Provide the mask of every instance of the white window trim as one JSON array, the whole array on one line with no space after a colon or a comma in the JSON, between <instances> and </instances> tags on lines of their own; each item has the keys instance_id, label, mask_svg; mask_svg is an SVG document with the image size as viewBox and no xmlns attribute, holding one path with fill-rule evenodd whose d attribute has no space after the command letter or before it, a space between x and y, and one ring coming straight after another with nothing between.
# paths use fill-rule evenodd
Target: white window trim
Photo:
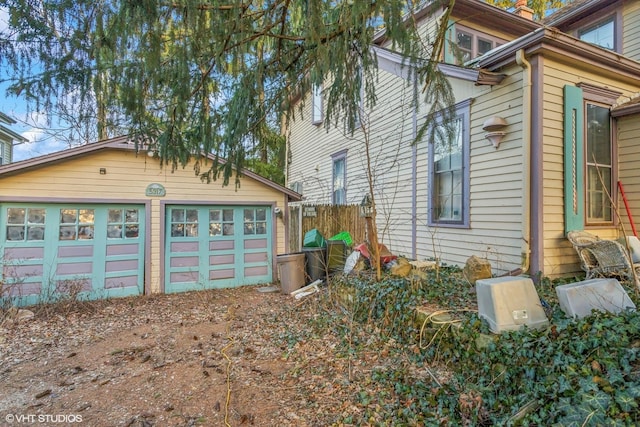
<instances>
[{"instance_id":1,"label":"white window trim","mask_svg":"<svg viewBox=\"0 0 640 427\"><path fill-rule=\"evenodd\" d=\"M615 225L617 222L614 209L617 203L617 191L614 191L618 176L617 163L615 160L617 157L616 123L610 113L609 116L610 125L611 175L610 189L613 202L611 209L611 221L600 222L596 221L590 222L588 216L588 187L586 184L588 166L591 162L591 159L587 159L587 137L586 124L587 104L596 105L609 109L617 100L621 94L620 92L606 88L591 85L587 83L582 83L577 85L583 90L584 118L585 123L583 149L585 154L584 159L585 182L584 189L584 195L585 213L584 218L585 226L604 226L609 227Z\"/></svg>"},{"instance_id":2,"label":"white window trim","mask_svg":"<svg viewBox=\"0 0 640 427\"><path fill-rule=\"evenodd\" d=\"M347 153L348 149L345 149L331 155L332 162L331 167L331 203L335 205L337 204L335 198L335 175L334 177L335 163L341 160L344 162L343 173L343 179L344 199L343 203L338 203L341 205L346 204L347 200Z\"/></svg>"},{"instance_id":3,"label":"white window trim","mask_svg":"<svg viewBox=\"0 0 640 427\"><path fill-rule=\"evenodd\" d=\"M502 39L483 32L459 25L455 26L454 36L455 38L453 42L457 48L461 50L457 43L458 32L461 32L471 36L472 38L472 43L471 56L470 61L480 56L478 53L478 39L481 39L492 42L492 49L493 49L507 42ZM457 60L460 58L456 58L456 62Z\"/></svg>"},{"instance_id":4,"label":"white window trim","mask_svg":"<svg viewBox=\"0 0 640 427\"><path fill-rule=\"evenodd\" d=\"M323 98L322 93L323 89L321 85L313 85L311 92L311 120L312 124L317 125L321 124L324 120L323 109L324 111Z\"/></svg>"}]
</instances>

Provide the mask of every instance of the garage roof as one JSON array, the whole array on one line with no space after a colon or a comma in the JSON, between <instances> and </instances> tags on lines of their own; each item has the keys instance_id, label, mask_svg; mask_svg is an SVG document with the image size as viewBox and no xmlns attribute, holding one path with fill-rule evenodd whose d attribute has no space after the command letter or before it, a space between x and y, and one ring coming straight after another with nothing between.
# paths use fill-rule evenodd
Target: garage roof
<instances>
[{"instance_id":1,"label":"garage roof","mask_svg":"<svg viewBox=\"0 0 640 427\"><path fill-rule=\"evenodd\" d=\"M127 136L122 136L86 144L44 155L16 162L6 165L0 166L0 176L17 174L41 167L70 160L74 158L86 156L99 151L111 149L136 152L141 151L141 147L136 145L134 141ZM263 184L287 195L291 201L302 201L302 195L255 173L246 169L242 169L242 175L253 179ZM214 156L210 154L206 156L213 160ZM221 158L220 162L225 162Z\"/></svg>"}]
</instances>

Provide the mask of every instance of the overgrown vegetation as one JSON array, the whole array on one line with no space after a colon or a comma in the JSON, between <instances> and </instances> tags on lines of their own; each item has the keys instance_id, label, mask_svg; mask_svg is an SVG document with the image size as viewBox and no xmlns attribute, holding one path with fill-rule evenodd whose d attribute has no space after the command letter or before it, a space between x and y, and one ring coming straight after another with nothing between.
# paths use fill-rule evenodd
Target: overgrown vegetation
<instances>
[{"instance_id":1,"label":"overgrown vegetation","mask_svg":"<svg viewBox=\"0 0 640 427\"><path fill-rule=\"evenodd\" d=\"M548 425L566 426L639 425L640 418L640 312L628 311L617 315L597 312L581 320L568 319L559 307L554 289L558 282L542 280L536 289L546 304L551 327L542 330L524 329L497 335L490 333L487 322L477 317L475 288L464 280L459 269L446 266L440 270L438 281L432 271L421 281L387 277L377 284L365 277L342 277L334 279L321 305L328 307L315 319L318 328L341 335L343 348L338 353L356 360L359 352L370 351L374 347L397 353L397 365L374 368L365 388L361 389L356 398L359 410L340 414L336 420L337 425ZM438 323L416 318L416 308L426 304L432 309L446 309L452 321ZM638 298L628 286L627 291L638 306Z\"/></svg>"}]
</instances>

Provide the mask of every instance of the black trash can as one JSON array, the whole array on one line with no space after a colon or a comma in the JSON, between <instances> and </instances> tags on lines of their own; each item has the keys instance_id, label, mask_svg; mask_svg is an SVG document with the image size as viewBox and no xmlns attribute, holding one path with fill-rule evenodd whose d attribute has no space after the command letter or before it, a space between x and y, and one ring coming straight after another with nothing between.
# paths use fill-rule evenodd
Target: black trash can
<instances>
[{"instance_id":1,"label":"black trash can","mask_svg":"<svg viewBox=\"0 0 640 427\"><path fill-rule=\"evenodd\" d=\"M318 247L304 247L303 252L305 255L305 270L310 282L318 280L324 280L326 275L327 266L326 259L326 248Z\"/></svg>"}]
</instances>

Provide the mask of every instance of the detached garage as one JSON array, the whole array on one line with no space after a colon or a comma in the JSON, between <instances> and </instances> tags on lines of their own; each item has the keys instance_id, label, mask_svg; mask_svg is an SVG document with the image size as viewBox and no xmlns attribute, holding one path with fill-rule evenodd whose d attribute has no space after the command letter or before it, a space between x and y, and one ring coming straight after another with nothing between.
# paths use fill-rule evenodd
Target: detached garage
<instances>
[{"instance_id":1,"label":"detached garage","mask_svg":"<svg viewBox=\"0 0 640 427\"><path fill-rule=\"evenodd\" d=\"M55 300L63 295L74 294L81 298L94 299L163 292L177 292L272 282L275 278L276 253L287 253L286 221L289 201L300 201L299 194L248 171L243 171L240 187L202 182L190 166L173 171L160 167L160 161L135 148L126 138L115 138L0 167L0 254L2 258L0 301L23 305Z\"/></svg>"}]
</instances>

